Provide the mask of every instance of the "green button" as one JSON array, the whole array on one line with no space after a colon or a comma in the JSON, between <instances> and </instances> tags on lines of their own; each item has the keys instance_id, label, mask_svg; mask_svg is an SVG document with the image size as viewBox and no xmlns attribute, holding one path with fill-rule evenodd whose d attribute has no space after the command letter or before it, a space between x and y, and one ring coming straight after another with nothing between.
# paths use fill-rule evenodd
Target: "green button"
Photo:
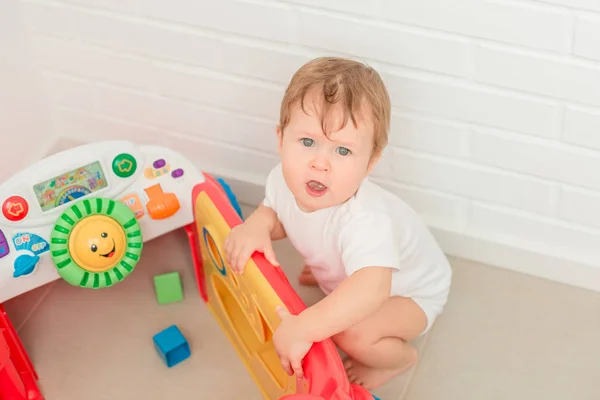
<instances>
[{"instance_id":1,"label":"green button","mask_svg":"<svg viewBox=\"0 0 600 400\"><path fill-rule=\"evenodd\" d=\"M122 153L115 157L112 164L112 168L114 173L118 176L124 178L129 177L134 174L137 168L137 163L135 158L131 155L126 153Z\"/></svg>"}]
</instances>

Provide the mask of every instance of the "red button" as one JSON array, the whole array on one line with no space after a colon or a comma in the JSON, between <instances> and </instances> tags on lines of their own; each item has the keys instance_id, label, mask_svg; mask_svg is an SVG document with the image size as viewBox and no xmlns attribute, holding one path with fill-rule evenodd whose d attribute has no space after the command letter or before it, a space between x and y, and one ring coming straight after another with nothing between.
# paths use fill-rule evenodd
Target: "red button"
<instances>
[{"instance_id":1,"label":"red button","mask_svg":"<svg viewBox=\"0 0 600 400\"><path fill-rule=\"evenodd\" d=\"M4 203L2 207L2 211L4 215L8 220L13 221L19 221L25 218L28 213L29 209L27 201L23 198L19 196L10 196Z\"/></svg>"}]
</instances>

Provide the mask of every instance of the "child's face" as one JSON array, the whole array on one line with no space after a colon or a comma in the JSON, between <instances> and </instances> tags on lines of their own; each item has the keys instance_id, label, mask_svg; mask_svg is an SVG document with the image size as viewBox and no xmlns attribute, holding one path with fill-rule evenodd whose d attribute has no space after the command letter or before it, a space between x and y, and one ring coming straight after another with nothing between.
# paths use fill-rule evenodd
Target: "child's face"
<instances>
[{"instance_id":1,"label":"child's face","mask_svg":"<svg viewBox=\"0 0 600 400\"><path fill-rule=\"evenodd\" d=\"M279 147L285 181L295 197L298 205L302 210L310 212L340 204L354 195L363 180L377 162L377 157L372 157L373 141L373 125L370 118L360 118L356 128L350 118L344 128L340 129L342 118L342 111L335 108L331 109L327 126L335 127L327 138L323 132L319 115L310 101L305 101L306 114L298 105L293 112L284 132L278 131Z\"/></svg>"}]
</instances>

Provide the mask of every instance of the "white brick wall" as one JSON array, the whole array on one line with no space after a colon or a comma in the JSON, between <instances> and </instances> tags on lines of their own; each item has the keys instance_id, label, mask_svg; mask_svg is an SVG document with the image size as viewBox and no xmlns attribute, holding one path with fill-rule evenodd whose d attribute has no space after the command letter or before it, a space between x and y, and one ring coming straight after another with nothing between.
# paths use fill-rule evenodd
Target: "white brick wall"
<instances>
[{"instance_id":1,"label":"white brick wall","mask_svg":"<svg viewBox=\"0 0 600 400\"><path fill-rule=\"evenodd\" d=\"M343 0L171 0L10 0L21 5L23 27L27 30L49 99L57 133L92 141L115 137L170 145L197 161L200 167L235 178L237 182L261 184L277 158L274 132L281 95L292 73L305 61L322 54L348 55L367 61L379 69L389 87L394 107L390 146L373 178L402 197L423 215L448 253L577 285L600 290L600 12L598 0L379 0L373 1ZM256 200L256 193L241 191L240 198Z\"/></svg>"},{"instance_id":2,"label":"white brick wall","mask_svg":"<svg viewBox=\"0 0 600 400\"><path fill-rule=\"evenodd\" d=\"M17 3L13 1L2 2L0 14L0 184L14 173L25 167L30 163L42 157L55 138L54 133L50 126L50 116L47 112L48 108L40 81L40 75L33 65L26 33L17 19Z\"/></svg>"}]
</instances>

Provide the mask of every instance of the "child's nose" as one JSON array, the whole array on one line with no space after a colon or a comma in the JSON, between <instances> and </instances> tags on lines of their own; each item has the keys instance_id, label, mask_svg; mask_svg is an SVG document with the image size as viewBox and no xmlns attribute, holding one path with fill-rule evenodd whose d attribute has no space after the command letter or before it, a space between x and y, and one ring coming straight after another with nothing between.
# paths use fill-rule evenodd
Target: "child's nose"
<instances>
[{"instance_id":1,"label":"child's nose","mask_svg":"<svg viewBox=\"0 0 600 400\"><path fill-rule=\"evenodd\" d=\"M316 155L311 161L310 165L311 169L319 171L323 171L325 172L329 171L330 167L327 158L321 155Z\"/></svg>"}]
</instances>

